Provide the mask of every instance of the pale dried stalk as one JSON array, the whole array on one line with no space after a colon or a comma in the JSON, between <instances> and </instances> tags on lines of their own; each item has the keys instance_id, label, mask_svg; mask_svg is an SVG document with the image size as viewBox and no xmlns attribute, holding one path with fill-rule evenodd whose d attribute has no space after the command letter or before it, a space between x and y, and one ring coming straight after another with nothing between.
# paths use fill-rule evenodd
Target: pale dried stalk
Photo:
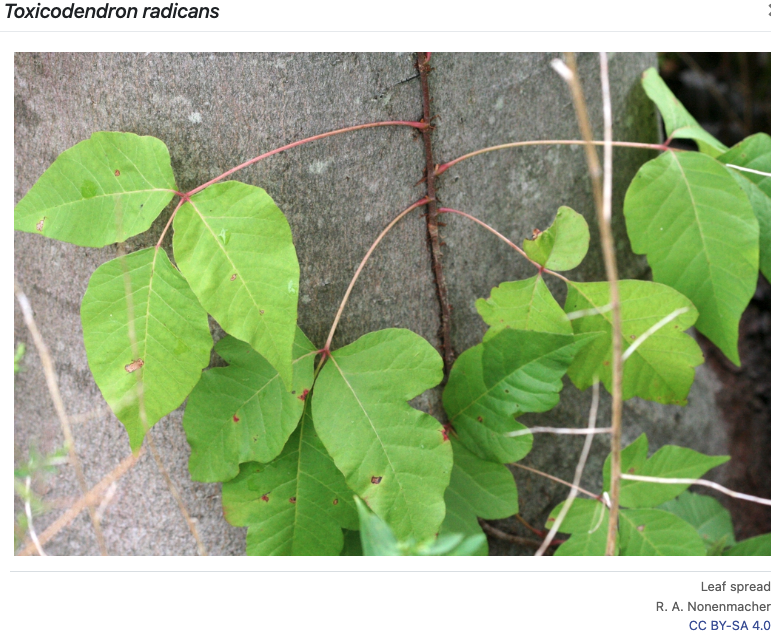
<instances>
[{"instance_id":1,"label":"pale dried stalk","mask_svg":"<svg viewBox=\"0 0 771 644\"><path fill-rule=\"evenodd\" d=\"M34 527L30 500L31 488L31 476L27 476L25 482L26 495L24 503L25 512L27 519L27 528L30 538L35 546L39 556L47 556L43 550Z\"/></svg>"},{"instance_id":2,"label":"pale dried stalk","mask_svg":"<svg viewBox=\"0 0 771 644\"><path fill-rule=\"evenodd\" d=\"M73 466L82 493L86 495L88 488L80 460L77 454L74 440L70 425L59 390L54 364L47 346L35 322L32 309L27 297L16 279L14 279L14 291L22 312L25 323L32 337L40 358L50 396L57 414L68 451L70 461ZM108 555L106 545L99 520L96 514L96 508L92 505L88 505L88 509L101 555Z\"/></svg>"},{"instance_id":3,"label":"pale dried stalk","mask_svg":"<svg viewBox=\"0 0 771 644\"><path fill-rule=\"evenodd\" d=\"M167 486L175 500L185 521L192 535L196 542L198 550L200 556L207 556L208 552L198 532L196 524L190 515L184 502L180 494L167 471L155 446L151 435L149 432L146 436L147 444L159 470L165 480Z\"/></svg>"},{"instance_id":4,"label":"pale dried stalk","mask_svg":"<svg viewBox=\"0 0 771 644\"><path fill-rule=\"evenodd\" d=\"M567 82L571 90L577 118L584 139L587 143L585 150L591 178L605 267L609 285L612 314L612 353L613 357L611 458L610 523L605 555L614 555L617 536L621 465L622 379L623 373L621 322L617 264L611 227L612 171L612 122L607 54L600 52L600 62L603 108L604 134L604 159L605 169L602 183L600 179L602 172L596 147L593 143L592 132L581 84L578 78L575 57L573 53L565 53L567 65L561 61L553 61L553 67Z\"/></svg>"},{"instance_id":5,"label":"pale dried stalk","mask_svg":"<svg viewBox=\"0 0 771 644\"><path fill-rule=\"evenodd\" d=\"M587 435L606 434L612 432L612 428L562 428L540 427L535 427L504 433L503 436L510 437L517 437L532 434L543 433L565 435Z\"/></svg>"},{"instance_id":6,"label":"pale dried stalk","mask_svg":"<svg viewBox=\"0 0 771 644\"><path fill-rule=\"evenodd\" d=\"M566 486L572 489L574 488L579 492L593 499L601 499L597 495L585 489L557 477L517 462L513 462L508 464L510 465L528 471L548 479Z\"/></svg>"},{"instance_id":7,"label":"pale dried stalk","mask_svg":"<svg viewBox=\"0 0 771 644\"><path fill-rule=\"evenodd\" d=\"M630 480L643 482L667 484L678 484L697 485L711 488L731 497L756 503L771 506L771 500L734 491L714 482L703 479L673 478L652 477L639 475L626 474L622 474L620 478L626 480Z\"/></svg>"},{"instance_id":8,"label":"pale dried stalk","mask_svg":"<svg viewBox=\"0 0 771 644\"><path fill-rule=\"evenodd\" d=\"M566 500L554 523L543 542L535 554L535 556L542 556L548 548L558 531L565 517L569 511L577 494L583 471L585 467L591 447L593 439L593 434L589 433L586 437L585 442L574 475L573 484ZM596 378L593 385L592 401L589 416L589 429L595 429L599 400L599 382Z\"/></svg>"},{"instance_id":9,"label":"pale dried stalk","mask_svg":"<svg viewBox=\"0 0 771 644\"><path fill-rule=\"evenodd\" d=\"M144 447L136 454L132 454L127 457L86 494L80 498L65 511L63 515L42 532L39 536L39 541L41 545L45 544L63 529L72 523L84 508L98 504L110 486L132 468L144 453ZM35 544L29 542L18 554L23 557L35 554Z\"/></svg>"}]
</instances>

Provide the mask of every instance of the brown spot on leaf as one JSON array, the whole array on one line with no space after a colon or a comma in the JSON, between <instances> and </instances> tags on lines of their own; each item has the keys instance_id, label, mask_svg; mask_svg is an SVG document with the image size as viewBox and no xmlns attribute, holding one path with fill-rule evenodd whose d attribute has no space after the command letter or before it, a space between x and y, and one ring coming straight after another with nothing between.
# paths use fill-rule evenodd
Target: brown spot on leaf
<instances>
[{"instance_id":1,"label":"brown spot on leaf","mask_svg":"<svg viewBox=\"0 0 771 644\"><path fill-rule=\"evenodd\" d=\"M141 359L136 359L130 363L125 366L125 370L129 373L131 373L139 369L144 366L144 361Z\"/></svg>"},{"instance_id":2,"label":"brown spot on leaf","mask_svg":"<svg viewBox=\"0 0 771 644\"><path fill-rule=\"evenodd\" d=\"M237 274L233 274L234 275L231 275L230 279L231 283L233 281L237 278Z\"/></svg>"},{"instance_id":3,"label":"brown spot on leaf","mask_svg":"<svg viewBox=\"0 0 771 644\"><path fill-rule=\"evenodd\" d=\"M297 398L300 400L304 402L309 392L309 390L308 389L304 389L302 394Z\"/></svg>"},{"instance_id":4,"label":"brown spot on leaf","mask_svg":"<svg viewBox=\"0 0 771 644\"><path fill-rule=\"evenodd\" d=\"M234 414L233 417L233 421L237 423L238 421L239 423L240 419L237 415L238 414Z\"/></svg>"},{"instance_id":5,"label":"brown spot on leaf","mask_svg":"<svg viewBox=\"0 0 771 644\"><path fill-rule=\"evenodd\" d=\"M537 228L534 228L533 231L533 240L537 239L542 233L542 231Z\"/></svg>"},{"instance_id":6,"label":"brown spot on leaf","mask_svg":"<svg viewBox=\"0 0 771 644\"><path fill-rule=\"evenodd\" d=\"M37 223L35 227L38 232L42 232L43 228L46 218L43 218Z\"/></svg>"},{"instance_id":7,"label":"brown spot on leaf","mask_svg":"<svg viewBox=\"0 0 771 644\"><path fill-rule=\"evenodd\" d=\"M263 310L259 310L259 314L262 315L264 315L265 311Z\"/></svg>"},{"instance_id":8,"label":"brown spot on leaf","mask_svg":"<svg viewBox=\"0 0 771 644\"><path fill-rule=\"evenodd\" d=\"M291 504L295 504L296 502L296 497L290 497L289 501Z\"/></svg>"},{"instance_id":9,"label":"brown spot on leaf","mask_svg":"<svg viewBox=\"0 0 771 644\"><path fill-rule=\"evenodd\" d=\"M637 526L637 530L642 533L644 531L645 527L645 525L639 525L641 526Z\"/></svg>"},{"instance_id":10,"label":"brown spot on leaf","mask_svg":"<svg viewBox=\"0 0 771 644\"><path fill-rule=\"evenodd\" d=\"M118 169L116 169L114 173L115 176L118 177L121 175L120 170Z\"/></svg>"},{"instance_id":11,"label":"brown spot on leaf","mask_svg":"<svg viewBox=\"0 0 771 644\"><path fill-rule=\"evenodd\" d=\"M337 500L339 499L334 499L333 501L333 505L337 505L339 501Z\"/></svg>"},{"instance_id":12,"label":"brown spot on leaf","mask_svg":"<svg viewBox=\"0 0 771 644\"><path fill-rule=\"evenodd\" d=\"M481 423L483 422L483 418L482 416L478 416L477 419L477 421Z\"/></svg>"},{"instance_id":13,"label":"brown spot on leaf","mask_svg":"<svg viewBox=\"0 0 771 644\"><path fill-rule=\"evenodd\" d=\"M371 478L371 483L375 485L380 484L380 481L381 483L383 477L381 476L374 476L372 477Z\"/></svg>"},{"instance_id":14,"label":"brown spot on leaf","mask_svg":"<svg viewBox=\"0 0 771 644\"><path fill-rule=\"evenodd\" d=\"M627 473L632 474L635 472L635 468L634 467L630 467Z\"/></svg>"},{"instance_id":15,"label":"brown spot on leaf","mask_svg":"<svg viewBox=\"0 0 771 644\"><path fill-rule=\"evenodd\" d=\"M603 361L603 365L605 366L609 366L610 364L610 362L606 360L607 361Z\"/></svg>"},{"instance_id":16,"label":"brown spot on leaf","mask_svg":"<svg viewBox=\"0 0 771 644\"><path fill-rule=\"evenodd\" d=\"M632 334L631 336L630 334L630 339L634 340L635 338L636 340L636 335Z\"/></svg>"},{"instance_id":17,"label":"brown spot on leaf","mask_svg":"<svg viewBox=\"0 0 771 644\"><path fill-rule=\"evenodd\" d=\"M443 425L441 429L441 431L443 438L443 442L449 440L449 430L448 426L444 425Z\"/></svg>"},{"instance_id":18,"label":"brown spot on leaf","mask_svg":"<svg viewBox=\"0 0 771 644\"><path fill-rule=\"evenodd\" d=\"M262 494L261 499L262 501L267 502L269 501L269 498L267 494L263 495Z\"/></svg>"}]
</instances>

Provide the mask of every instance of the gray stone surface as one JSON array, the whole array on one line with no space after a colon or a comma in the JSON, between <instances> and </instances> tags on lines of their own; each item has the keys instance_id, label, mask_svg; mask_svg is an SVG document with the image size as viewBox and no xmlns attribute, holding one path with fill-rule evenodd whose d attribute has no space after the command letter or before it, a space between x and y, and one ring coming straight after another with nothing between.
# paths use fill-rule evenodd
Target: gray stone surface
<instances>
[{"instance_id":1,"label":"gray stone surface","mask_svg":"<svg viewBox=\"0 0 771 644\"><path fill-rule=\"evenodd\" d=\"M349 125L380 120L419 120L423 108L412 54L17 54L15 61L15 197L17 202L60 152L99 130L124 130L158 137L168 144L180 189L187 190L255 155L300 138ZM243 171L234 178L265 187L290 220L301 264L300 324L315 344L322 344L349 280L366 249L391 218L423 194L419 184L424 164L422 144L409 128L380 128L333 137L286 152ZM434 136L435 158L442 162L474 149L506 141L578 137L569 93L549 65L549 54L436 54L432 59L433 111L441 116ZM590 190L582 150L564 147L540 147L491 154L457 165L438 180L438 195L443 205L472 212L519 242L533 227L546 228L560 205L569 204L593 220ZM116 248L85 249L33 235L15 233L15 273L30 298L39 326L53 353L67 412L77 415L106 407L88 369L79 318L79 305L91 272L115 255ZM338 347L364 333L391 326L411 328L438 347L438 309L423 220L417 212L394 229L377 250L354 291L335 338ZM102 521L111 554L196 554L196 546L153 460L147 455L118 485ZM480 340L485 328L472 306L498 282L529 276L529 267L489 234L464 220L446 217L444 250L456 349L460 352ZM219 486L191 483L187 470L188 449L178 409L152 429L158 448L212 554L242 554L245 530L230 527L222 517ZM711 377L700 371L688 408L664 408L632 400L627 406L628 436L647 430L654 445L673 441L714 453L723 450ZM24 458L31 442L48 451L62 442L36 353L32 348L15 387L15 446L17 459ZM610 62L616 139L656 140L656 116L640 90L639 72L656 62L654 55L618 54ZM89 485L95 484L129 453L128 440L120 423L108 412L73 427ZM615 220L622 276L644 276L645 261L631 255L623 230L622 192L647 153L620 151L615 156ZM580 442L539 436L529 463L569 479ZM537 523L565 492L517 470L524 514ZM49 554L94 554L98 553L86 513L47 545ZM567 384L562 406L538 422L585 423L589 397ZM582 56L580 62L595 129L599 133L599 88L596 56ZM47 485L46 498L64 504L80 495L71 468L65 467ZM596 235L592 253L574 275L583 279L602 279ZM168 216L168 209L148 232L127 243L128 251L154 244ZM598 440L586 485L596 485L603 449ZM420 406L441 417L437 391L421 396ZM17 308L14 341L30 342ZM38 520L40 530L58 514L53 511ZM516 551L495 547L500 555Z\"/></svg>"}]
</instances>

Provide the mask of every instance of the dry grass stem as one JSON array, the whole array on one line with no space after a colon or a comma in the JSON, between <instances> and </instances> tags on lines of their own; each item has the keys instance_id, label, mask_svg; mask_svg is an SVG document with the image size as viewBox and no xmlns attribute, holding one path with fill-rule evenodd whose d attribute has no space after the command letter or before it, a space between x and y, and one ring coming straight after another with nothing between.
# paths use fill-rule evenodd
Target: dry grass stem
<instances>
[{"instance_id":1,"label":"dry grass stem","mask_svg":"<svg viewBox=\"0 0 771 644\"><path fill-rule=\"evenodd\" d=\"M27 297L16 279L14 279L14 291L22 312L25 323L32 337L42 364L49 393L55 408L65 440L70 462L73 466L81 491L85 495L88 491L87 485L80 460L77 454L74 439L58 386L57 377L49 350L35 322L31 305ZM106 545L94 505L89 505L88 509L101 555L108 555Z\"/></svg>"}]
</instances>

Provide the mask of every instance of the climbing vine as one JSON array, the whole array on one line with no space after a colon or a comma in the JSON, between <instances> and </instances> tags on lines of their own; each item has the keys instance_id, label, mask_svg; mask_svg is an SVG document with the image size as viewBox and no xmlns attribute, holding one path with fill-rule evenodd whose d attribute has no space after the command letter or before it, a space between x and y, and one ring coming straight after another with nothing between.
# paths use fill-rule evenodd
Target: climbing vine
<instances>
[{"instance_id":1,"label":"climbing vine","mask_svg":"<svg viewBox=\"0 0 771 644\"><path fill-rule=\"evenodd\" d=\"M186 193L178 191L167 146L156 138L121 132L98 132L62 153L14 208L15 229L91 248L115 244L146 231L171 201L178 200L157 245L109 260L92 274L81 305L84 342L92 375L137 453L153 425L187 400L183 424L191 450L189 469L192 480L223 483L223 508L230 524L248 527L247 554L487 554L487 545L479 522L517 514L519 495L508 465L522 459L531 450L533 432L516 419L523 414L545 412L557 406L565 375L579 389L595 388L589 427L553 431L588 436L622 429L595 427L599 383L623 401L635 397L663 404L684 405L703 353L687 330L697 328L738 365L738 322L754 291L759 269L771 280L771 136L756 133L729 150L699 126L666 87L654 68L643 74L642 86L661 112L668 138L662 145L605 140L516 142L478 151L439 165L433 160L429 100L421 121L390 121L350 127L289 144L248 161ZM235 172L272 155L313 140L370 127L409 127L421 134L427 155L426 196L401 212L376 239L354 274L323 347L315 347L297 324L300 271L289 222L262 188L228 179ZM578 267L588 250L590 233L585 217L568 206L560 207L550 227L517 245L471 214L437 204L434 178L468 157L511 147L562 144L645 147L661 153L641 167L625 194L624 215L633 251L647 256L654 280L571 281L560 273ZM686 491L690 484L727 459L667 445L650 456L645 435L606 461L602 492L582 490L579 471L567 501L554 509L545 528L572 535L555 550L557 555L634 555L771 554L769 534L736 545L727 512L714 499ZM421 337L405 329L380 329L332 351L335 329L357 279L379 242L399 221L424 207L442 315L442 355ZM455 357L450 343L449 314L438 230L440 215L465 217L492 231L534 268L532 278L499 284L475 304L489 328L482 342ZM409 406L409 401L446 380L442 400L448 423ZM547 273L567 284L567 298L561 307L543 279ZM418 54L418 67L426 99L430 56ZM208 324L209 314L228 334L214 346ZM696 141L698 153L671 148L673 138ZM173 236L173 263L161 244L169 231ZM228 366L208 369L212 348Z\"/></svg>"}]
</instances>

